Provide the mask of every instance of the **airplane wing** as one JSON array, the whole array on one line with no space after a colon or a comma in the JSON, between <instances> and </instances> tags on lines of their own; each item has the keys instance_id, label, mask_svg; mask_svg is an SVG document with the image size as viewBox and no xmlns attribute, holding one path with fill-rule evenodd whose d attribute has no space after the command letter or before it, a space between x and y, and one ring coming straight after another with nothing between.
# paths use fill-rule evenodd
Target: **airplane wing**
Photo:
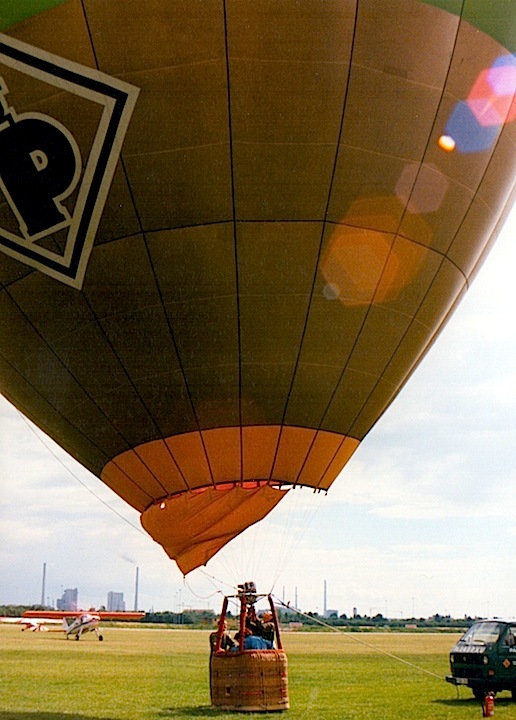
<instances>
[{"instance_id":1,"label":"airplane wing","mask_svg":"<svg viewBox=\"0 0 516 720\"><path fill-rule=\"evenodd\" d=\"M98 613L102 621L103 620L110 620L133 621L139 621L145 616L145 612L136 612L138 611L130 612L106 612L102 611Z\"/></svg>"},{"instance_id":2,"label":"airplane wing","mask_svg":"<svg viewBox=\"0 0 516 720\"><path fill-rule=\"evenodd\" d=\"M101 621L102 620L140 621L145 616L145 612L117 612L97 611L92 609L87 611L83 610L77 611L48 611L28 610L24 612L22 617L25 619L46 619L60 622L65 618L72 618L81 616L89 612L99 616Z\"/></svg>"}]
</instances>

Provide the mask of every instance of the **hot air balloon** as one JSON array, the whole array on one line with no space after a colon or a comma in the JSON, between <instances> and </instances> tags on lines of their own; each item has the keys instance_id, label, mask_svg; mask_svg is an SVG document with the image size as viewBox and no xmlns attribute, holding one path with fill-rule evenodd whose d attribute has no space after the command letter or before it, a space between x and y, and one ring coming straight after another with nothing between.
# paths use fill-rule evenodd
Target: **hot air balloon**
<instances>
[{"instance_id":1,"label":"hot air balloon","mask_svg":"<svg viewBox=\"0 0 516 720\"><path fill-rule=\"evenodd\" d=\"M302 485L326 492L363 439L386 410L432 344L476 274L511 205L514 182L515 4L446 0L134 0L37 0L0 12L0 284L1 389L5 397L69 453L141 513L142 525L186 574L206 562L233 537L268 514L290 489Z\"/></svg>"}]
</instances>

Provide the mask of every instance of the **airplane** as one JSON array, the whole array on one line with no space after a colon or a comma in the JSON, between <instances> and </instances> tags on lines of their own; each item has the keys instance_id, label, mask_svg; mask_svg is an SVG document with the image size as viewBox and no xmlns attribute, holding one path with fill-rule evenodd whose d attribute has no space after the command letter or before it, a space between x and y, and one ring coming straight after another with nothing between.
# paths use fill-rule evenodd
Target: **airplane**
<instances>
[{"instance_id":1,"label":"airplane","mask_svg":"<svg viewBox=\"0 0 516 720\"><path fill-rule=\"evenodd\" d=\"M49 619L47 623L41 622L27 618L19 617L0 617L0 623L7 624L16 624L22 626L22 631L28 630L33 632L40 631L49 631L47 624L62 624L60 620L54 619L56 620Z\"/></svg>"},{"instance_id":2,"label":"airplane","mask_svg":"<svg viewBox=\"0 0 516 720\"><path fill-rule=\"evenodd\" d=\"M144 616L145 612L130 612L80 611L46 611L28 610L19 618L0 618L0 622L8 622L23 625L22 630L64 632L66 639L73 637L77 640L88 632L94 632L100 642L104 637L98 632L98 626L102 620L117 620L134 621L141 620ZM58 630L47 628L52 624L59 624L63 626Z\"/></svg>"},{"instance_id":3,"label":"airplane","mask_svg":"<svg viewBox=\"0 0 516 720\"><path fill-rule=\"evenodd\" d=\"M98 626L101 619L99 614L95 613L84 613L73 618L67 617L63 618L63 629L66 639L73 637L78 641L82 635L91 632L95 633L99 641L103 641L103 636L98 631Z\"/></svg>"}]
</instances>

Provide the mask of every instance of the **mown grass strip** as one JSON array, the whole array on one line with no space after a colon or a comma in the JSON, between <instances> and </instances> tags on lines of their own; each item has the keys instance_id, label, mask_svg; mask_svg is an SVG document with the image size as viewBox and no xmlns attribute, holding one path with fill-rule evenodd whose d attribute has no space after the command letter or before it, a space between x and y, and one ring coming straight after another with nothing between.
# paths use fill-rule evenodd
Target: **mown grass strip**
<instances>
[{"instance_id":1,"label":"mown grass strip","mask_svg":"<svg viewBox=\"0 0 516 720\"><path fill-rule=\"evenodd\" d=\"M100 643L91 635L78 642L50 633L21 633L17 627L0 627L0 720L156 720L188 718L204 719L228 717L256 719L273 716L265 714L233 715L210 707L208 672L208 631L105 628L104 642ZM289 657L290 711L273 717L288 720L407 720L473 720L482 716L480 705L465 688L457 698L456 689L443 681L448 669L448 652L456 637L452 635L368 633L366 641L443 678L438 679L353 641L351 637L325 633L285 633L284 641ZM496 720L516 720L516 705L507 693L501 693L496 700Z\"/></svg>"}]
</instances>

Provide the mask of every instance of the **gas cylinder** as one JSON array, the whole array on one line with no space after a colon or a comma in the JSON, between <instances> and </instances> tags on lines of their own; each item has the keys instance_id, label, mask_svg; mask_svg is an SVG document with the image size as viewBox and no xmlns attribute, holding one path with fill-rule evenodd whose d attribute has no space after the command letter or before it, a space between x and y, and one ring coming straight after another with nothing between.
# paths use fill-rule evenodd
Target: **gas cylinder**
<instances>
[{"instance_id":1,"label":"gas cylinder","mask_svg":"<svg viewBox=\"0 0 516 720\"><path fill-rule=\"evenodd\" d=\"M490 693L487 693L484 700L483 709L483 717L494 717L494 694Z\"/></svg>"}]
</instances>

